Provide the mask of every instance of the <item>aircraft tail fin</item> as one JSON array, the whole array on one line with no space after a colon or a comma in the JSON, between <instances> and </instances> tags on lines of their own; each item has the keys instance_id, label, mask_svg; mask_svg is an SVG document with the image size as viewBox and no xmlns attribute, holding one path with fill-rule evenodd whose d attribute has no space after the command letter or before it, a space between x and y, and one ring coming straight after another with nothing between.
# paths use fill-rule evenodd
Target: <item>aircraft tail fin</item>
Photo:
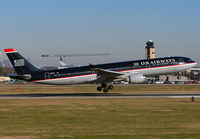
<instances>
[{"instance_id":1,"label":"aircraft tail fin","mask_svg":"<svg viewBox=\"0 0 200 139\"><path fill-rule=\"evenodd\" d=\"M10 61L17 73L19 75L31 74L32 72L39 71L40 69L33 65L20 54L14 49L12 48L7 48L9 49L4 49L4 51L7 55Z\"/></svg>"}]
</instances>

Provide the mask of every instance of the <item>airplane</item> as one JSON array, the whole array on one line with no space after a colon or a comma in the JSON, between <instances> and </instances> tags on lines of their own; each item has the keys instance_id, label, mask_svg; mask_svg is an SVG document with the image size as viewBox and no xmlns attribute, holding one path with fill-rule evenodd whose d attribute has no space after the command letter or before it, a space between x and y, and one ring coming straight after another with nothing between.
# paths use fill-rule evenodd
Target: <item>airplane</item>
<instances>
[{"instance_id":1,"label":"airplane","mask_svg":"<svg viewBox=\"0 0 200 139\"><path fill-rule=\"evenodd\" d=\"M13 48L4 49L4 51L7 55L17 74L10 76L11 78L24 80L27 81L31 81L37 83L61 85L79 84L84 83L95 83L100 85L97 88L98 91L102 91L106 93L113 88L112 82L116 80L120 80L127 81L130 83L141 83L147 80L145 76L165 74L179 72L186 70L196 65L197 63L191 59L186 57L178 56L168 57L149 59L129 61L110 63L100 64L96 65L90 64L87 66L74 67L63 69L53 69L49 70L41 69L37 67L32 64Z\"/></svg>"},{"instance_id":2,"label":"airplane","mask_svg":"<svg viewBox=\"0 0 200 139\"><path fill-rule=\"evenodd\" d=\"M91 56L89 57L93 56L91 57L96 56L107 56L112 54L109 53L88 53L84 54L56 54L52 55L46 54L42 54L41 57L47 57L45 58L54 57L59 57L60 58L59 65L60 63L60 67L57 68L64 68L75 67L75 65L67 65L64 61L63 59L67 57L87 57Z\"/></svg>"}]
</instances>

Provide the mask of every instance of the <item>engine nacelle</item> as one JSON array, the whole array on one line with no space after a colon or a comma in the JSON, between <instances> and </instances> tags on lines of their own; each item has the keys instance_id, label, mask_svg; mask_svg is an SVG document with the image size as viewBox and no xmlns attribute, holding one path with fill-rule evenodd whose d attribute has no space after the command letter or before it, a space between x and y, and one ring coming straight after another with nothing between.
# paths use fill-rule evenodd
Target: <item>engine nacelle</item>
<instances>
[{"instance_id":1,"label":"engine nacelle","mask_svg":"<svg viewBox=\"0 0 200 139\"><path fill-rule=\"evenodd\" d=\"M129 83L143 83L145 81L145 77L141 74L133 74L129 76Z\"/></svg>"}]
</instances>

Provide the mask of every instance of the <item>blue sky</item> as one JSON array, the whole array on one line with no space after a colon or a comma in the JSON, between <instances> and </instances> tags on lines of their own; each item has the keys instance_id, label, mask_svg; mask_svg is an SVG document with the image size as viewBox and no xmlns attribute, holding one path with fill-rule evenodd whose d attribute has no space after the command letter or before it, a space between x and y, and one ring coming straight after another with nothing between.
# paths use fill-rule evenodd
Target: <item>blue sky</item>
<instances>
[{"instance_id":1,"label":"blue sky","mask_svg":"<svg viewBox=\"0 0 200 139\"><path fill-rule=\"evenodd\" d=\"M200 0L0 0L0 47L2 52L4 48L14 48L24 55L26 58L30 58L33 63L40 66L43 65L58 65L58 59L50 58L48 59L39 57L42 54L75 53L89 53L108 52L112 54L111 56L102 57L68 58L66 62L69 64L84 65L91 62L94 63L101 63L127 60L140 59L144 58L144 52L145 42L151 38L155 43L156 53L156 57L171 56L187 56L200 63L199 57L200 49L199 45L200 31Z\"/></svg>"}]
</instances>

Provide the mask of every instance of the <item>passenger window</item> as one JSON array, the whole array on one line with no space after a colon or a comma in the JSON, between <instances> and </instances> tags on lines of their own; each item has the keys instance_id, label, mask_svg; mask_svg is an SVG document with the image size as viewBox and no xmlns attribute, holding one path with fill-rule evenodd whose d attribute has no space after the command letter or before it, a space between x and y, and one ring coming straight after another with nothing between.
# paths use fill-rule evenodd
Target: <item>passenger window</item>
<instances>
[{"instance_id":1,"label":"passenger window","mask_svg":"<svg viewBox=\"0 0 200 139\"><path fill-rule=\"evenodd\" d=\"M179 62L184 62L183 58L179 58Z\"/></svg>"}]
</instances>

